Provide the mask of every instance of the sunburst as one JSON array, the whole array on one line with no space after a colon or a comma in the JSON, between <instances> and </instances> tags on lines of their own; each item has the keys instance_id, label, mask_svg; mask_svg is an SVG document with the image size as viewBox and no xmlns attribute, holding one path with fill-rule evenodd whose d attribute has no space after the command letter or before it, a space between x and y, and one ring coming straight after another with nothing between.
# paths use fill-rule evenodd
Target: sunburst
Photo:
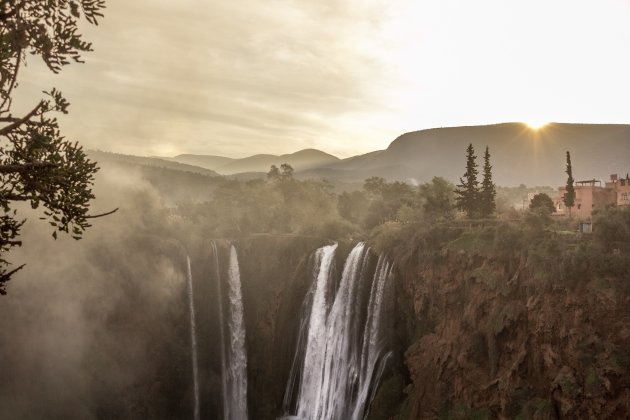
<instances>
[{"instance_id":1,"label":"sunburst","mask_svg":"<svg viewBox=\"0 0 630 420\"><path fill-rule=\"evenodd\" d=\"M547 126L547 122L537 121L528 121L530 122L525 122L525 123L529 128L533 130L537 130L542 129L546 124Z\"/></svg>"}]
</instances>

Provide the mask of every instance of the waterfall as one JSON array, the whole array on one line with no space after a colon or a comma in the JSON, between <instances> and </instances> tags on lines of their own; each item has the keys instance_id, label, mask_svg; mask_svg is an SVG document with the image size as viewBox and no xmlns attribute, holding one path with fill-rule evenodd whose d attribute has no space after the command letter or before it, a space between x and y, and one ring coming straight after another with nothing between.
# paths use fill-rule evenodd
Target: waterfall
<instances>
[{"instance_id":1,"label":"waterfall","mask_svg":"<svg viewBox=\"0 0 630 420\"><path fill-rule=\"evenodd\" d=\"M336 285L332 268L337 244L317 249L313 283L304 301L297 348L288 383L284 401L285 419L318 420L333 420L344 419L361 420L367 417L368 409L390 353L386 351L380 324L386 281L391 273L391 265L380 256L373 276L368 274L369 254L364 243L358 243L345 261L340 284Z\"/></svg>"},{"instance_id":2,"label":"waterfall","mask_svg":"<svg viewBox=\"0 0 630 420\"><path fill-rule=\"evenodd\" d=\"M227 381L228 389L229 405L230 409L228 415L224 418L232 420L245 420L248 418L247 405L247 360L245 344L245 330L239 265L235 247L231 245L228 275L229 285L230 316L229 321L230 343L228 351L228 377Z\"/></svg>"},{"instance_id":3,"label":"waterfall","mask_svg":"<svg viewBox=\"0 0 630 420\"><path fill-rule=\"evenodd\" d=\"M221 275L220 270L218 249L215 240L211 242L212 251L214 258L214 263L216 275L217 287L218 310L219 314L220 338L220 349L221 371L221 384L224 418L225 419L229 419L228 388L227 383L226 353L225 338L224 316L223 305L223 297Z\"/></svg>"},{"instance_id":4,"label":"waterfall","mask_svg":"<svg viewBox=\"0 0 630 420\"><path fill-rule=\"evenodd\" d=\"M213 240L212 247L215 258L215 265L217 273L218 288L220 333L221 337L221 360L222 376L223 414L224 420L247 420L248 416L247 399L247 359L245 341L246 336L245 331L240 273L237 253L234 246L230 247L228 271L228 285L227 296L228 300L227 313L227 326L225 322L223 303L224 297L222 289L218 252L215 242Z\"/></svg>"},{"instance_id":5,"label":"waterfall","mask_svg":"<svg viewBox=\"0 0 630 420\"><path fill-rule=\"evenodd\" d=\"M189 305L190 321L191 346L192 360L193 385L194 401L194 419L199 420L200 416L199 391L198 376L197 340L195 312L194 305L194 294L190 259L187 255L187 280Z\"/></svg>"}]
</instances>

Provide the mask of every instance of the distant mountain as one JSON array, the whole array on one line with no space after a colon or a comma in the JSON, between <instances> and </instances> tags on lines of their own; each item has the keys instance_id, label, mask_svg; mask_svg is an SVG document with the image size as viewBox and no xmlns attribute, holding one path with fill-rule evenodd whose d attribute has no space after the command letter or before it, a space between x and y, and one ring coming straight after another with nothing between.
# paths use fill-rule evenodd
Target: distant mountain
<instances>
[{"instance_id":1,"label":"distant mountain","mask_svg":"<svg viewBox=\"0 0 630 420\"><path fill-rule=\"evenodd\" d=\"M630 169L630 125L578 124L551 123L536 131L521 123L506 123L494 125L439 128L407 133L394 140L387 149L357 156L301 172L298 176L357 182L371 176L380 176L388 179L409 180L420 182L428 181L434 176L441 176L453 181L458 181L465 171L465 149L470 142L474 145L481 173L485 147L489 146L495 183L507 186L523 184L560 186L565 182L566 150L571 152L573 171L575 180L590 179L607 179L611 173L626 174Z\"/></svg>"},{"instance_id":2,"label":"distant mountain","mask_svg":"<svg viewBox=\"0 0 630 420\"><path fill-rule=\"evenodd\" d=\"M166 159L186 164L197 166L211 170L215 170L220 167L225 165L235 160L236 159L221 156L205 155L186 154L182 154L171 158L164 158Z\"/></svg>"},{"instance_id":3,"label":"distant mountain","mask_svg":"<svg viewBox=\"0 0 630 420\"><path fill-rule=\"evenodd\" d=\"M97 151L88 151L88 156L96 161L102 170L96 177L114 173L133 180L141 179L153 188L158 191L165 204L171 207L180 203L206 202L212 195L217 187L225 182L224 177L220 176L215 172L202 168L161 159L135 156ZM144 189L147 184L141 183L137 186ZM116 206L126 205L123 203L117 202L112 204Z\"/></svg>"},{"instance_id":4,"label":"distant mountain","mask_svg":"<svg viewBox=\"0 0 630 420\"><path fill-rule=\"evenodd\" d=\"M260 154L240 159L235 159L209 155L180 155L170 159L174 161L196 165L213 170L222 174L228 175L247 172L262 172L267 173L272 165L279 166L284 163L290 164L296 171L309 169L332 164L338 162L339 158L324 152L314 149L305 149L294 153L282 155Z\"/></svg>"},{"instance_id":5,"label":"distant mountain","mask_svg":"<svg viewBox=\"0 0 630 420\"><path fill-rule=\"evenodd\" d=\"M129 155L94 150L90 150L86 152L90 158L98 162L128 163L129 164L155 167L194 173L206 176L220 176L217 172L197 166L176 162L171 160L153 157L145 157Z\"/></svg>"}]
</instances>

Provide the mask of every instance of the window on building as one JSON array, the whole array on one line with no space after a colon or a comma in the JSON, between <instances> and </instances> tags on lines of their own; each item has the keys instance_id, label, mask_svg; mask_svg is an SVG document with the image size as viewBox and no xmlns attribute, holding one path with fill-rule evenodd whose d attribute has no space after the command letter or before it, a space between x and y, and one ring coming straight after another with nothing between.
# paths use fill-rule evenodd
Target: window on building
<instances>
[{"instance_id":1,"label":"window on building","mask_svg":"<svg viewBox=\"0 0 630 420\"><path fill-rule=\"evenodd\" d=\"M581 204L578 204L577 207L577 209L580 209L581 208Z\"/></svg>"}]
</instances>

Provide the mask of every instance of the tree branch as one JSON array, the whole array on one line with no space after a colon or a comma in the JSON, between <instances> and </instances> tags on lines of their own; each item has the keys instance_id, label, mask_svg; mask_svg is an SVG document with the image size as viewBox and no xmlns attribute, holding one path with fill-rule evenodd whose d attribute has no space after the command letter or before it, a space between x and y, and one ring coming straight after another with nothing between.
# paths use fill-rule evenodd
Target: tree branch
<instances>
[{"instance_id":1,"label":"tree branch","mask_svg":"<svg viewBox=\"0 0 630 420\"><path fill-rule=\"evenodd\" d=\"M91 215L85 216L86 219L97 218L102 217L113 214L119 210L119 208L115 208L114 210L104 213L95 215Z\"/></svg>"},{"instance_id":2,"label":"tree branch","mask_svg":"<svg viewBox=\"0 0 630 420\"><path fill-rule=\"evenodd\" d=\"M18 246L22 246L22 241L10 241L0 240L0 245L5 245Z\"/></svg>"},{"instance_id":3,"label":"tree branch","mask_svg":"<svg viewBox=\"0 0 630 420\"><path fill-rule=\"evenodd\" d=\"M19 173L38 168L54 168L59 166L53 163L45 162L26 162L28 163L18 164L0 165L0 174L15 173Z\"/></svg>"},{"instance_id":4,"label":"tree branch","mask_svg":"<svg viewBox=\"0 0 630 420\"><path fill-rule=\"evenodd\" d=\"M0 295L6 295L6 290L4 289L4 285L1 284L4 283L10 280L11 276L20 270L24 268L25 264L23 264L11 271L0 275Z\"/></svg>"},{"instance_id":5,"label":"tree branch","mask_svg":"<svg viewBox=\"0 0 630 420\"><path fill-rule=\"evenodd\" d=\"M0 21L4 21L16 15L26 2L26 0L24 0L19 3L11 10L7 12L0 12Z\"/></svg>"},{"instance_id":6,"label":"tree branch","mask_svg":"<svg viewBox=\"0 0 630 420\"><path fill-rule=\"evenodd\" d=\"M40 101L40 103L32 110L28 114L9 125L4 127L0 131L0 135L5 135L9 133L18 127L27 122L37 113L44 104L44 101Z\"/></svg>"},{"instance_id":7,"label":"tree branch","mask_svg":"<svg viewBox=\"0 0 630 420\"><path fill-rule=\"evenodd\" d=\"M32 200L38 198L34 196L21 195L17 194L0 194L0 199L3 199L9 201L27 201Z\"/></svg>"},{"instance_id":8,"label":"tree branch","mask_svg":"<svg viewBox=\"0 0 630 420\"><path fill-rule=\"evenodd\" d=\"M6 91L6 95L0 107L0 113L4 113L10 110L12 100L11 95L17 81L17 78L20 67L22 52L21 47L17 52L14 68L10 83ZM4 80L3 83L4 86Z\"/></svg>"}]
</instances>

